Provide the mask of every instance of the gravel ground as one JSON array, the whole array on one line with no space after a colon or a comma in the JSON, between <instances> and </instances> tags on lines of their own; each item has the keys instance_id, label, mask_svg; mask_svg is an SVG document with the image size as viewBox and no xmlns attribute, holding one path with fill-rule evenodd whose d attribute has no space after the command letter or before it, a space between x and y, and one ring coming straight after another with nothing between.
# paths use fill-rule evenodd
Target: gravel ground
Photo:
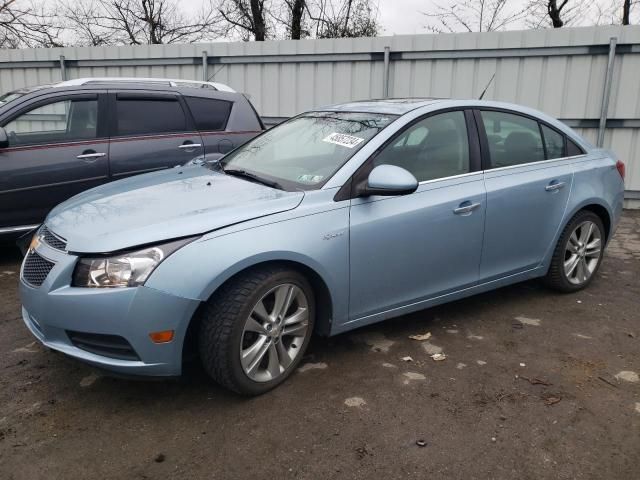
<instances>
[{"instance_id":1,"label":"gravel ground","mask_svg":"<svg viewBox=\"0 0 640 480\"><path fill-rule=\"evenodd\" d=\"M0 475L1 479L78 478L206 478L210 479L283 478L326 479L350 478L509 479L640 479L640 236L640 213L627 212L610 246L598 277L586 291L571 295L557 295L532 281L413 314L331 339L314 338L305 363L291 379L271 393L255 399L239 398L210 383L196 367L180 380L148 382L113 379L37 344L20 321L17 291L19 257L12 249L0 250ZM441 350L447 359L435 362L429 356ZM427 342L407 337L431 332Z\"/></svg>"}]
</instances>

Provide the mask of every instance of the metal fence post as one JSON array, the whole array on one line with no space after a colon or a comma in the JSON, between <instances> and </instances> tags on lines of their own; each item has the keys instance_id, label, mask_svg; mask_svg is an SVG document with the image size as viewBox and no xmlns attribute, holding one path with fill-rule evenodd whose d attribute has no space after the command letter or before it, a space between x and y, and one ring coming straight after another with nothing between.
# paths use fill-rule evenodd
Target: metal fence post
<instances>
[{"instance_id":1,"label":"metal fence post","mask_svg":"<svg viewBox=\"0 0 640 480\"><path fill-rule=\"evenodd\" d=\"M202 51L202 81L207 82L209 78L208 77L208 54L206 50Z\"/></svg>"},{"instance_id":2,"label":"metal fence post","mask_svg":"<svg viewBox=\"0 0 640 480\"><path fill-rule=\"evenodd\" d=\"M611 90L614 64L616 52L617 37L611 37L610 40L607 67L605 81L603 88L601 109L598 133L597 142L597 147L602 147L604 142L604 137L606 129L606 124Z\"/></svg>"},{"instance_id":3,"label":"metal fence post","mask_svg":"<svg viewBox=\"0 0 640 480\"><path fill-rule=\"evenodd\" d=\"M390 47L385 45L384 50L384 56L383 91L383 98L389 98L389 83L390 67L389 69L390 63Z\"/></svg>"},{"instance_id":4,"label":"metal fence post","mask_svg":"<svg viewBox=\"0 0 640 480\"><path fill-rule=\"evenodd\" d=\"M66 67L65 62L65 57L64 55L60 55L59 60L60 67L61 79L62 81L66 81L67 79Z\"/></svg>"}]
</instances>

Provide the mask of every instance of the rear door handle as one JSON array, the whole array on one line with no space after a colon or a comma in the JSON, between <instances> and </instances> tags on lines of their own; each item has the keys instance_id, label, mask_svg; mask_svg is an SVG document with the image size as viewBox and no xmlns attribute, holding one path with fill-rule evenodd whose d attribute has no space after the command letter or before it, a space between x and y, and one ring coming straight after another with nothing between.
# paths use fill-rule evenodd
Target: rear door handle
<instances>
[{"instance_id":1,"label":"rear door handle","mask_svg":"<svg viewBox=\"0 0 640 480\"><path fill-rule=\"evenodd\" d=\"M189 149L193 149L202 147L202 144L190 143L186 144L183 144L178 147L179 149L183 149L185 150Z\"/></svg>"},{"instance_id":2,"label":"rear door handle","mask_svg":"<svg viewBox=\"0 0 640 480\"><path fill-rule=\"evenodd\" d=\"M546 191L554 191L562 189L565 185L565 182L558 182L554 181L547 185L545 188Z\"/></svg>"},{"instance_id":3,"label":"rear door handle","mask_svg":"<svg viewBox=\"0 0 640 480\"><path fill-rule=\"evenodd\" d=\"M107 153L95 152L86 152L82 154L77 156L78 159L89 160L94 160L98 158L104 157Z\"/></svg>"},{"instance_id":4,"label":"rear door handle","mask_svg":"<svg viewBox=\"0 0 640 480\"><path fill-rule=\"evenodd\" d=\"M453 212L458 215L470 214L471 212L479 207L480 207L480 203L475 203L463 202L459 207L454 209Z\"/></svg>"}]
</instances>

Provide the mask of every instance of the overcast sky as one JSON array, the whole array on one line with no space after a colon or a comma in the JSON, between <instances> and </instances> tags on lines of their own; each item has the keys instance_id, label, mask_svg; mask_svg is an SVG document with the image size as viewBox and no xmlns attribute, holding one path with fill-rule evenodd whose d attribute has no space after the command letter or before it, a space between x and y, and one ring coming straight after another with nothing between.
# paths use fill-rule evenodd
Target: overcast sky
<instances>
[{"instance_id":1,"label":"overcast sky","mask_svg":"<svg viewBox=\"0 0 640 480\"><path fill-rule=\"evenodd\" d=\"M409 34L425 32L425 27L428 20L420 12L424 11L428 9L428 0L379 0L380 21L385 30L384 34Z\"/></svg>"},{"instance_id":2,"label":"overcast sky","mask_svg":"<svg viewBox=\"0 0 640 480\"><path fill-rule=\"evenodd\" d=\"M437 5L445 7L462 2L453 0L377 0L380 14L379 20L383 27L385 35L402 34L429 33L428 26L439 24L437 19L427 17L422 13L435 11ZM620 4L619 14L621 17L623 0L570 0L568 6L583 4L585 8L590 9L574 24L577 25L593 23L599 7L604 11L611 11L611 5ZM530 0L509 0L506 9L512 12L521 10L528 4ZM522 29L527 27L524 18L509 25L508 29ZM640 3L632 12L632 23L637 22L640 9Z\"/></svg>"},{"instance_id":3,"label":"overcast sky","mask_svg":"<svg viewBox=\"0 0 640 480\"><path fill-rule=\"evenodd\" d=\"M383 28L382 35L429 33L428 25L439 25L438 19L426 17L423 12L435 12L438 5L446 7L462 2L454 0L371 0L377 3L379 14L379 21ZM610 10L612 5L621 6L615 12L616 18L621 15L622 0L569 0L569 5L583 5L592 11L580 16L580 21L574 25L593 24L597 5ZM178 0L180 7L187 11L200 9L205 0ZM519 11L531 0L509 0L505 11ZM640 23L640 3L632 11L632 23ZM527 28L525 21L521 20L508 25L508 29L522 29ZM40 0L47 3L53 0Z\"/></svg>"},{"instance_id":4,"label":"overcast sky","mask_svg":"<svg viewBox=\"0 0 640 480\"><path fill-rule=\"evenodd\" d=\"M427 17L423 13L428 11L433 12L438 4L445 7L462 2L454 0L372 0L378 4L379 14L379 20L383 28L383 35L429 33L428 26L440 24L437 19ZM593 23L594 9L599 4L604 10L614 4L622 4L622 0L570 0L568 6L582 4L593 10L582 17L582 23ZM519 11L531 0L509 0L505 11ZM204 0L181 0L181 4L192 8L201 6ZM509 24L509 29L522 29L527 27L524 20ZM636 5L633 12L632 23L637 20L640 9L640 5Z\"/></svg>"}]
</instances>

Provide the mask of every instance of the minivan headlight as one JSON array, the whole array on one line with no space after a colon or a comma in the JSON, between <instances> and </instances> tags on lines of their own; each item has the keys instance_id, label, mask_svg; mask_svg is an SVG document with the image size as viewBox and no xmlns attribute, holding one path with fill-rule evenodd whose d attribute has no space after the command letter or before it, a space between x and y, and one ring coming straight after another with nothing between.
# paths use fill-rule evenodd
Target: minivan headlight
<instances>
[{"instance_id":1,"label":"minivan headlight","mask_svg":"<svg viewBox=\"0 0 640 480\"><path fill-rule=\"evenodd\" d=\"M175 251L193 240L195 238L188 238L150 247L135 251L124 252L113 256L91 257L83 257L79 259L73 274L72 287L133 287L143 285L155 268L165 259Z\"/></svg>"}]
</instances>

